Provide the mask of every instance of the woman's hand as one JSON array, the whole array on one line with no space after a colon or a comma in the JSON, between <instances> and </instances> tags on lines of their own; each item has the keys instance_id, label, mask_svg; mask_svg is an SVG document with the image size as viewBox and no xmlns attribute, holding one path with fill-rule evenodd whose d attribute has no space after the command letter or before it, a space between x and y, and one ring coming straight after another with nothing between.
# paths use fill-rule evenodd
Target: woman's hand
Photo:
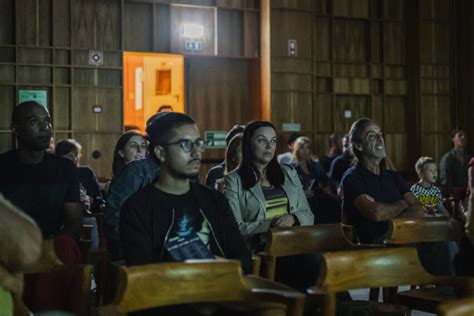
<instances>
[{"instance_id":1,"label":"woman's hand","mask_svg":"<svg viewBox=\"0 0 474 316\"><path fill-rule=\"evenodd\" d=\"M291 227L296 223L295 218L294 216L290 214L286 214L276 219L272 222L271 227Z\"/></svg>"}]
</instances>

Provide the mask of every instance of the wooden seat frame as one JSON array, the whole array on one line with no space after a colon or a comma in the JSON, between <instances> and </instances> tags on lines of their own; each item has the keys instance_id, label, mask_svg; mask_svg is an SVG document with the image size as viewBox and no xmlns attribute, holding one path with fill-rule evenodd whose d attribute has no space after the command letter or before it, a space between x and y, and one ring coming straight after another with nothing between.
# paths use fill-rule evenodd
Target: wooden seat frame
<instances>
[{"instance_id":1,"label":"wooden seat frame","mask_svg":"<svg viewBox=\"0 0 474 316\"><path fill-rule=\"evenodd\" d=\"M330 251L334 251L364 249L370 247L381 247L378 245L367 245L353 244L347 237L352 235L351 226L340 224L323 224L311 226L297 226L289 228L276 228L270 229L267 233L267 238L265 248L262 252L258 253L261 258L262 263L261 276L273 281L275 277L276 259L277 257L301 254L320 253Z\"/></svg>"},{"instance_id":2,"label":"wooden seat frame","mask_svg":"<svg viewBox=\"0 0 474 316\"><path fill-rule=\"evenodd\" d=\"M228 302L233 303L238 302L248 304L260 304L264 301L269 307L287 311L287 315L302 315L304 306L305 295L285 286L254 276L243 276L239 261L232 260L192 260L194 261L162 263L140 266L119 268L119 278L118 291L112 304L101 308L100 315L118 315L125 313L166 306L195 303L217 303Z\"/></svg>"},{"instance_id":3,"label":"wooden seat frame","mask_svg":"<svg viewBox=\"0 0 474 316\"><path fill-rule=\"evenodd\" d=\"M474 279L459 277L442 277L434 276L426 272L419 261L417 252L415 248L387 248L383 249L373 249L327 253L323 254L323 259L320 277L315 286L308 289L308 293L317 296L322 303L322 316L335 316L336 308L336 293L359 288L394 287L401 285L432 285L457 287L463 295L474 295ZM401 302L394 299L391 303L400 303L412 308L407 302Z\"/></svg>"}]
</instances>

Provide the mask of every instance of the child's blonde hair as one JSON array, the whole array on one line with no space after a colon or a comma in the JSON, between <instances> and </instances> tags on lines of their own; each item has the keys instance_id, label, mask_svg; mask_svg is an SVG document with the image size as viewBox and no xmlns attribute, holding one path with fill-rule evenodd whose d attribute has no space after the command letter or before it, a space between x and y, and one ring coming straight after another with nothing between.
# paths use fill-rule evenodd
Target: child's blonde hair
<instances>
[{"instance_id":1,"label":"child's blonde hair","mask_svg":"<svg viewBox=\"0 0 474 316\"><path fill-rule=\"evenodd\" d=\"M430 163L436 163L434 159L430 157L426 156L423 156L419 158L415 164L415 169L419 177L421 178L421 176L423 169L424 166Z\"/></svg>"}]
</instances>

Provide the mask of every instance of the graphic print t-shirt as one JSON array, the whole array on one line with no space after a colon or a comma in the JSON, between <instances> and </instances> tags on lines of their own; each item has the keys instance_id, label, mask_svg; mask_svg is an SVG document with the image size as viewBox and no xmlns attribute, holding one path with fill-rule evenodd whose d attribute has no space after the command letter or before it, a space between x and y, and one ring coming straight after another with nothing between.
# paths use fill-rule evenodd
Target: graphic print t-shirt
<instances>
[{"instance_id":1,"label":"graphic print t-shirt","mask_svg":"<svg viewBox=\"0 0 474 316\"><path fill-rule=\"evenodd\" d=\"M161 209L172 211L174 208L174 222L169 232L166 242L171 243L175 242L181 238L191 238L197 235L207 248L210 251L210 245L209 241L210 233L209 224L200 211L194 198L191 191L189 191L182 195L177 195L166 193L158 189L160 204L162 205ZM184 258L187 259L194 259L192 258Z\"/></svg>"},{"instance_id":2,"label":"graphic print t-shirt","mask_svg":"<svg viewBox=\"0 0 474 316\"><path fill-rule=\"evenodd\" d=\"M264 187L262 185L262 190L264 195L266 207L266 219L271 220L286 214L288 214L288 199L285 192L280 186L276 186Z\"/></svg>"},{"instance_id":3,"label":"graphic print t-shirt","mask_svg":"<svg viewBox=\"0 0 474 316\"><path fill-rule=\"evenodd\" d=\"M427 211L428 210L434 208L435 212L434 216L441 216L443 215L439 208L442 206L443 201L443 197L441 191L438 187L432 185L428 188L423 186L416 182L410 189L410 190L418 199ZM425 215L429 215L426 212Z\"/></svg>"}]
</instances>

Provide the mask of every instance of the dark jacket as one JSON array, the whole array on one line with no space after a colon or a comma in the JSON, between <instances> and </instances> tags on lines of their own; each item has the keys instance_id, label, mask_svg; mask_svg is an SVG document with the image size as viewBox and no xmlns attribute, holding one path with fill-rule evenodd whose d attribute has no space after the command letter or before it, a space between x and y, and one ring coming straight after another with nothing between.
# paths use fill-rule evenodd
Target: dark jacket
<instances>
[{"instance_id":1,"label":"dark jacket","mask_svg":"<svg viewBox=\"0 0 474 316\"><path fill-rule=\"evenodd\" d=\"M153 185L149 185L134 194L126 201L121 210L120 223L120 236L124 258L127 265L139 265L163 261L164 246L167 234L173 223L173 210L161 210L159 205L151 202L156 189ZM237 224L228 203L223 194L196 183L190 182L191 190L200 210L209 222L211 232L210 245L211 252L215 255L224 257L228 259L240 259L244 273L250 273L252 269L251 255L246 246L238 229Z\"/></svg>"}]
</instances>

